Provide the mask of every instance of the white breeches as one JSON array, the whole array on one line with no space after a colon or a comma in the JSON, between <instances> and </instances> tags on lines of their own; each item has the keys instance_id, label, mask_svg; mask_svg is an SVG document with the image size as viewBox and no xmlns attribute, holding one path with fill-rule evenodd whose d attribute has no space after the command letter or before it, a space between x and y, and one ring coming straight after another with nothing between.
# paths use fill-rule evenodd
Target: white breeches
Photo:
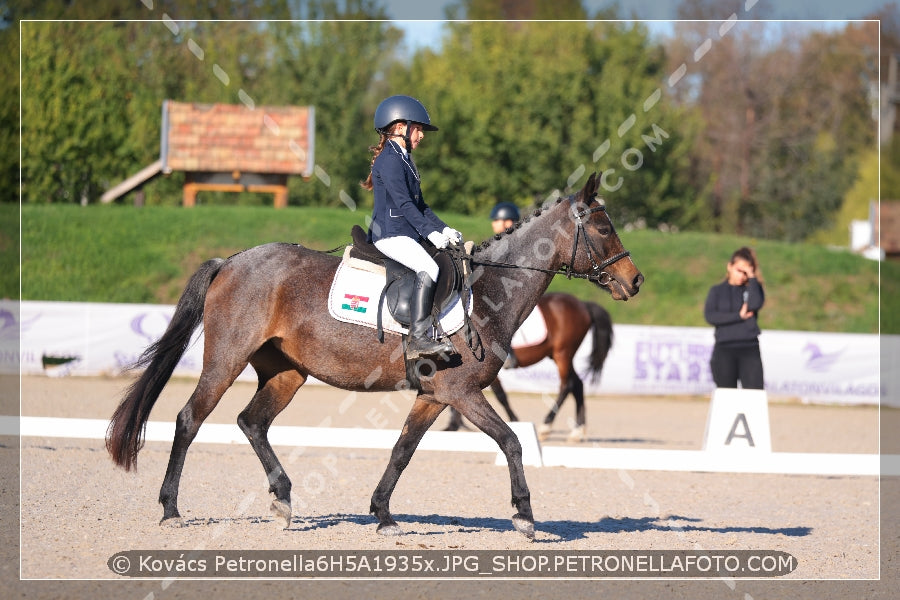
<instances>
[{"instance_id":1,"label":"white breeches","mask_svg":"<svg viewBox=\"0 0 900 600\"><path fill-rule=\"evenodd\" d=\"M438 278L439 268L437 264L420 244L411 238L403 235L380 239L374 243L377 249L390 258L406 266L416 272L426 272L435 283Z\"/></svg>"}]
</instances>

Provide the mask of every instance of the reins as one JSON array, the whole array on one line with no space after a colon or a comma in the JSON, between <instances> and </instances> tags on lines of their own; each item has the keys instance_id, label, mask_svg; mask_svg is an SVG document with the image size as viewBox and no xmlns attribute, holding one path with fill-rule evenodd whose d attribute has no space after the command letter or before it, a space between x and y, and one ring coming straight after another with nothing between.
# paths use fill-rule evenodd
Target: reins
<instances>
[{"instance_id":1,"label":"reins","mask_svg":"<svg viewBox=\"0 0 900 600\"><path fill-rule=\"evenodd\" d=\"M576 227L569 263L554 269L476 258L474 253L470 254L464 247L455 245L448 246L443 251L451 257L460 277L461 287L461 299L463 303L464 337L471 352L477 357L479 347L484 352L479 333L472 327L469 317L469 303L472 299L471 291L472 283L472 266L476 265L510 269L520 269L539 272L551 275L564 275L568 278L586 279L606 288L614 278L603 269L624 258L630 256L630 252L626 250L604 259L588 235L585 228L585 218L597 212L605 212L606 207L602 204L579 211L574 197L568 197ZM580 242L583 237L585 251L591 264L591 270L587 273L575 272L574 267ZM316 252L323 254L333 254L346 248L348 243L329 250Z\"/></svg>"},{"instance_id":2,"label":"reins","mask_svg":"<svg viewBox=\"0 0 900 600\"><path fill-rule=\"evenodd\" d=\"M583 218L598 212L606 212L603 204L578 212L573 198L568 199L572 205L572 210L576 223L576 230L569 264L564 264L555 270L512 263L475 258L474 255L468 255L462 248L450 246L445 251L449 252L455 259L465 259L474 265L491 266L500 268L521 269L534 271L552 275L565 275L568 279L575 278L586 279L605 287L609 285L613 277L603 269L626 257L630 256L630 252L626 250L598 262L597 260L602 254L594 245L586 233ZM592 266L590 273L581 273L575 272L573 267L578 250L579 240L583 237L587 254Z\"/></svg>"},{"instance_id":3,"label":"reins","mask_svg":"<svg viewBox=\"0 0 900 600\"><path fill-rule=\"evenodd\" d=\"M323 254L333 254L337 252L342 251L350 244L343 244L339 246L329 250L316 250L316 252Z\"/></svg>"},{"instance_id":4,"label":"reins","mask_svg":"<svg viewBox=\"0 0 900 600\"><path fill-rule=\"evenodd\" d=\"M555 270L538 267L485 259L477 259L460 246L449 246L444 249L455 261L467 261L472 265L490 266L501 268L530 270L552 275L563 275L569 279L573 278L586 279L604 287L608 286L613 277L603 269L626 257L630 256L630 251L626 250L598 262L599 257L603 255L595 246L587 234L584 223L584 217L588 217L597 212L605 212L605 205L600 204L596 206L579 212L574 197L569 197L576 228L569 264L564 264ZM581 273L575 272L573 267L578 250L579 242L582 238L592 267L590 273ZM332 254L345 249L348 244L344 244L330 250L316 251L323 254Z\"/></svg>"}]
</instances>

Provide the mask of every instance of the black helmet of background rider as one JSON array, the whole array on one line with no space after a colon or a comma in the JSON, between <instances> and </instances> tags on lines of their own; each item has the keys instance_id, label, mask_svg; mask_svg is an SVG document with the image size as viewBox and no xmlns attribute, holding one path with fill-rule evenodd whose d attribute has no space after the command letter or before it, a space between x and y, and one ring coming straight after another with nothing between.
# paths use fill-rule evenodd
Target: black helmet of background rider
<instances>
[{"instance_id":1,"label":"black helmet of background rider","mask_svg":"<svg viewBox=\"0 0 900 600\"><path fill-rule=\"evenodd\" d=\"M501 202L496 204L492 210L490 217L491 220L507 220L518 221L520 218L519 208L514 204L510 202Z\"/></svg>"},{"instance_id":2,"label":"black helmet of background rider","mask_svg":"<svg viewBox=\"0 0 900 600\"><path fill-rule=\"evenodd\" d=\"M495 204L490 216L493 230L495 234L500 233L507 229L520 219L520 215L518 207L510 202L506 201Z\"/></svg>"},{"instance_id":3,"label":"black helmet of background rider","mask_svg":"<svg viewBox=\"0 0 900 600\"><path fill-rule=\"evenodd\" d=\"M404 95L394 95L383 100L376 109L374 117L374 124L375 130L384 135L390 135L390 128L397 122L404 122L407 126L404 138L408 152L412 153L412 146L409 136L410 124L417 123L426 131L437 131L438 127L432 125L427 110L420 101L412 97Z\"/></svg>"}]
</instances>

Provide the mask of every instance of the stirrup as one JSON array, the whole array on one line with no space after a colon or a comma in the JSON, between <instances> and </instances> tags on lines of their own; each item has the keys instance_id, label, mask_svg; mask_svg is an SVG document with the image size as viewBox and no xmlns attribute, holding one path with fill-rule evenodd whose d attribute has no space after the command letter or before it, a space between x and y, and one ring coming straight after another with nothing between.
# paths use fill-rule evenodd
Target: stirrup
<instances>
[{"instance_id":1,"label":"stirrup","mask_svg":"<svg viewBox=\"0 0 900 600\"><path fill-rule=\"evenodd\" d=\"M407 346L406 353L407 359L412 360L424 357L436 357L442 354L454 355L458 353L453 345L449 340L441 341L437 341L426 338L411 338Z\"/></svg>"}]
</instances>

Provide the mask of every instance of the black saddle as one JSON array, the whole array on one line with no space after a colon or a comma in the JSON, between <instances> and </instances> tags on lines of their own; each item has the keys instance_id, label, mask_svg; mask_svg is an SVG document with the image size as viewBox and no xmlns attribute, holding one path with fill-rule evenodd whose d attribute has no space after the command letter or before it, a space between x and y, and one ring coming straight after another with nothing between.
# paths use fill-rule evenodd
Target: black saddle
<instances>
[{"instance_id":1,"label":"black saddle","mask_svg":"<svg viewBox=\"0 0 900 600\"><path fill-rule=\"evenodd\" d=\"M349 253L350 257L385 266L386 272L386 282L378 302L377 333L379 340L383 342L382 309L385 299L392 317L400 324L409 327L411 322L410 312L410 302L415 281L415 273L404 265L389 258L379 251L375 245L368 241L366 232L357 224L351 229L352 247ZM427 250L439 267L439 276L436 285L432 316L436 318L442 311L456 301L463 286L463 275L458 271L456 263L449 254L424 243L423 248Z\"/></svg>"}]
</instances>

